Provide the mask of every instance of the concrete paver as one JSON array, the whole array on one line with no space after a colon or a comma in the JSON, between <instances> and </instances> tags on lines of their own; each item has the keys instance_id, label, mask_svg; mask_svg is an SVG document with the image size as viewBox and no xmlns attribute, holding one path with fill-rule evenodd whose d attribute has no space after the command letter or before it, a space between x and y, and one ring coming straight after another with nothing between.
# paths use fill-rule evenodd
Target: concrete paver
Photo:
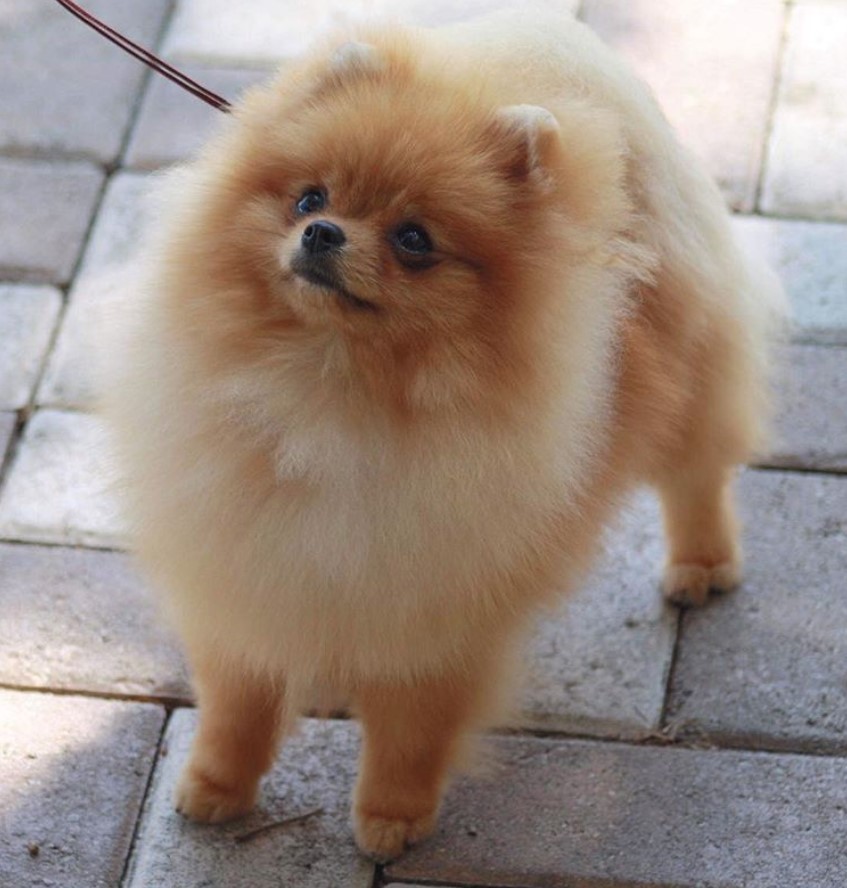
<instances>
[{"instance_id":1,"label":"concrete paver","mask_svg":"<svg viewBox=\"0 0 847 888\"><path fill-rule=\"evenodd\" d=\"M16 417L14 413L8 412L0 412L0 466L2 464L9 446L14 430L16 422Z\"/></svg>"},{"instance_id":2,"label":"concrete paver","mask_svg":"<svg viewBox=\"0 0 847 888\"><path fill-rule=\"evenodd\" d=\"M258 809L242 821L216 826L188 823L173 808L174 787L186 758L196 724L196 710L176 710L165 734L167 754L158 761L130 865L127 888L196 888L212 884L235 888L285 885L300 888L371 888L374 867L358 855L348 823L349 795L353 780L359 733L353 722L304 720L298 735L289 740L271 774L266 779ZM286 828L272 829L247 841L237 841L237 837L284 818L317 810L321 812Z\"/></svg>"},{"instance_id":3,"label":"concrete paver","mask_svg":"<svg viewBox=\"0 0 847 888\"><path fill-rule=\"evenodd\" d=\"M535 727L597 735L638 736L658 728L675 639L677 611L665 604L657 588L663 554L657 502L647 491L633 502L608 538L603 558L588 578L551 614L542 614L533 640L530 679L522 708L527 722Z\"/></svg>"},{"instance_id":4,"label":"concrete paver","mask_svg":"<svg viewBox=\"0 0 847 888\"><path fill-rule=\"evenodd\" d=\"M24 3L4 3L0 33L0 56L3 60L3 89L0 93L0 152L19 155L84 156L106 164L116 160L136 99L145 77L145 68L69 15L52 0L28 0ZM171 0L115 3L108 0L86 0L85 7L116 29L146 46L152 46L165 18Z\"/></svg>"},{"instance_id":5,"label":"concrete paver","mask_svg":"<svg viewBox=\"0 0 847 888\"><path fill-rule=\"evenodd\" d=\"M154 77L148 87L129 141L124 161L126 166L137 169L150 170L184 160L196 151L212 134L223 118L221 112L201 102L162 77ZM231 102L235 102L246 88L267 78L273 69L244 69L186 65L180 68L199 83Z\"/></svg>"},{"instance_id":6,"label":"concrete paver","mask_svg":"<svg viewBox=\"0 0 847 888\"><path fill-rule=\"evenodd\" d=\"M69 280L84 240L103 180L103 173L91 164L81 162L57 163L0 158L0 275L6 279L63 284Z\"/></svg>"},{"instance_id":7,"label":"concrete paver","mask_svg":"<svg viewBox=\"0 0 847 888\"><path fill-rule=\"evenodd\" d=\"M680 888L771 888L788 884L813 888L832 888L847 881L847 858L843 855L847 810L847 763L844 759L633 746L611 743L505 738L492 743L498 764L488 780L463 780L447 797L437 834L386 869L388 879L506 888L642 888L647 885Z\"/></svg>"},{"instance_id":8,"label":"concrete paver","mask_svg":"<svg viewBox=\"0 0 847 888\"><path fill-rule=\"evenodd\" d=\"M847 67L844 63L843 49L847 36L847 7L843 3L817 0L793 5L789 15L786 49L778 101L774 116L772 135L769 144L761 205L766 212L820 218L847 219L847 153L843 150L847 139Z\"/></svg>"},{"instance_id":9,"label":"concrete paver","mask_svg":"<svg viewBox=\"0 0 847 888\"><path fill-rule=\"evenodd\" d=\"M734 229L743 247L768 262L780 276L791 303L793 338L799 341L847 344L847 225L802 221L794 221L751 216L734 218Z\"/></svg>"},{"instance_id":10,"label":"concrete paver","mask_svg":"<svg viewBox=\"0 0 847 888\"><path fill-rule=\"evenodd\" d=\"M847 348L834 346L788 345L781 350L779 357L777 400L778 414L772 451L762 462L767 465L843 472L847 472L847 366Z\"/></svg>"},{"instance_id":11,"label":"concrete paver","mask_svg":"<svg viewBox=\"0 0 847 888\"><path fill-rule=\"evenodd\" d=\"M61 294L55 288L43 286L15 285L0 285L0 342L4 343L0 356L0 410L17 410L28 404L54 330L61 306Z\"/></svg>"},{"instance_id":12,"label":"concrete paver","mask_svg":"<svg viewBox=\"0 0 847 888\"><path fill-rule=\"evenodd\" d=\"M124 554L58 547L0 544L0 636L5 640L0 649L0 684L92 692L100 694L150 696L187 701L191 696L183 661L176 641L166 629L149 590Z\"/></svg>"},{"instance_id":13,"label":"concrete paver","mask_svg":"<svg viewBox=\"0 0 847 888\"><path fill-rule=\"evenodd\" d=\"M101 420L88 415L41 409L28 423L0 494L0 539L114 547L122 544L125 534L114 496L110 488L114 478L108 455L108 446L105 428Z\"/></svg>"},{"instance_id":14,"label":"concrete paver","mask_svg":"<svg viewBox=\"0 0 847 888\"><path fill-rule=\"evenodd\" d=\"M164 710L152 705L0 690L0 811L0 880L4 886L61 886L65 888L112 888L119 883L164 720Z\"/></svg>"},{"instance_id":15,"label":"concrete paver","mask_svg":"<svg viewBox=\"0 0 847 888\"><path fill-rule=\"evenodd\" d=\"M68 309L38 393L38 402L42 405L83 408L91 407L97 402L99 385L109 358L111 332L121 315L121 310L139 296L133 289L135 269L146 218L144 196L148 187L148 177L132 173L122 173L112 178L107 189L78 274L70 293Z\"/></svg>"},{"instance_id":16,"label":"concrete paver","mask_svg":"<svg viewBox=\"0 0 847 888\"><path fill-rule=\"evenodd\" d=\"M844 668L847 661L847 597L843 583L847 570L847 478L751 471L743 479L741 500L747 540L747 579L740 589L711 603L705 610L685 614L667 716L683 735L722 744L847 753L847 685Z\"/></svg>"},{"instance_id":17,"label":"concrete paver","mask_svg":"<svg viewBox=\"0 0 847 888\"><path fill-rule=\"evenodd\" d=\"M749 211L753 206L758 180L785 10L780 0L713 0L707 3L696 0L630 0L621 3L604 0L583 0L580 16L635 68L651 87L682 142L703 159L733 208Z\"/></svg>"},{"instance_id":18,"label":"concrete paver","mask_svg":"<svg viewBox=\"0 0 847 888\"><path fill-rule=\"evenodd\" d=\"M181 0L164 44L167 55L210 62L269 64L301 54L315 38L336 27L370 18L385 19L427 26L463 20L512 5L512 0L466 0L460 4L444 0L412 0L400 6L387 0L332 0L319 4L305 4L292 0L244 0L236 6L226 0ZM574 11L580 0L560 0L557 7Z\"/></svg>"}]
</instances>

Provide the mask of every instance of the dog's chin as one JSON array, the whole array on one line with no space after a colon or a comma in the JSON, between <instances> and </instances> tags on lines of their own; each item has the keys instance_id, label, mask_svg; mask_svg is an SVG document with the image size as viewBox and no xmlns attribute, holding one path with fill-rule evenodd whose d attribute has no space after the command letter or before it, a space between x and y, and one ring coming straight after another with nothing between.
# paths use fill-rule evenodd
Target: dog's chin
<instances>
[{"instance_id":1,"label":"dog's chin","mask_svg":"<svg viewBox=\"0 0 847 888\"><path fill-rule=\"evenodd\" d=\"M361 311L377 311L377 306L373 303L362 299L349 291L335 276L315 267L297 263L292 266L292 271L296 278L308 284L310 288L319 291L323 297L330 296L336 299L343 307Z\"/></svg>"}]
</instances>

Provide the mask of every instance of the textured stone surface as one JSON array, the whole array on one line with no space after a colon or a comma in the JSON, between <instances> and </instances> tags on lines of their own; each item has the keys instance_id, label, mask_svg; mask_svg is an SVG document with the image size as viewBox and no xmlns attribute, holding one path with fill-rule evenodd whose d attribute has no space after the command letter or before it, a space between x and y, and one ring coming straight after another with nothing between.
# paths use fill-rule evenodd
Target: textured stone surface
<instances>
[{"instance_id":1,"label":"textured stone surface","mask_svg":"<svg viewBox=\"0 0 847 888\"><path fill-rule=\"evenodd\" d=\"M263 886L296 886L300 888L371 888L374 867L358 856L348 822L348 809L358 744L356 726L349 722L304 720L299 734L285 745L281 756L266 781L259 806L247 819L220 826L190 824L174 812L172 797L196 724L196 711L178 710L173 716L166 732L167 755L159 759L131 861L127 888L198 888L215 885L230 888L259 888ZM246 842L236 842L237 837L272 822L318 809L323 810L302 822L271 830Z\"/></svg>"},{"instance_id":2,"label":"textured stone surface","mask_svg":"<svg viewBox=\"0 0 847 888\"><path fill-rule=\"evenodd\" d=\"M758 180L782 28L783 6L778 0L673 0L630 0L616 3L605 0L582 0L581 17L631 63L640 76L648 82L682 141L704 160L732 206L746 210L752 209Z\"/></svg>"},{"instance_id":3,"label":"textured stone surface","mask_svg":"<svg viewBox=\"0 0 847 888\"><path fill-rule=\"evenodd\" d=\"M507 888L750 888L801 885L805 888L833 888L847 882L847 857L843 854L847 812L847 760L814 757L628 746L620 744L509 738L495 743L499 765L488 780L464 781L449 794L436 835L387 869L389 879Z\"/></svg>"},{"instance_id":4,"label":"textured stone surface","mask_svg":"<svg viewBox=\"0 0 847 888\"><path fill-rule=\"evenodd\" d=\"M0 45L4 87L0 94L0 151L7 153L87 156L102 162L115 161L145 75L146 68L69 15L52 0L4 1L1 6ZM106 0L87 0L84 6L115 29L146 46L153 45L171 0L147 0L117 3Z\"/></svg>"},{"instance_id":5,"label":"textured stone surface","mask_svg":"<svg viewBox=\"0 0 847 888\"><path fill-rule=\"evenodd\" d=\"M162 77L151 79L125 154L125 164L131 167L148 170L184 160L202 145L224 118L221 112L204 103ZM271 71L258 69L249 70L187 65L181 68L187 75L230 102L236 101L244 89L267 78Z\"/></svg>"},{"instance_id":6,"label":"textured stone surface","mask_svg":"<svg viewBox=\"0 0 847 888\"><path fill-rule=\"evenodd\" d=\"M0 649L0 682L11 685L186 699L191 696L177 641L165 629L150 593L124 554L53 547L0 544L0 638L5 639Z\"/></svg>"},{"instance_id":7,"label":"textured stone surface","mask_svg":"<svg viewBox=\"0 0 847 888\"><path fill-rule=\"evenodd\" d=\"M68 309L38 395L38 403L55 406L91 407L97 399L98 385L107 356L110 331L119 317L121 307L133 299L134 263L139 253L139 245L145 221L143 197L147 189L147 177L135 174L118 174L109 184L78 275L70 294Z\"/></svg>"},{"instance_id":8,"label":"textured stone surface","mask_svg":"<svg viewBox=\"0 0 847 888\"><path fill-rule=\"evenodd\" d=\"M3 345L0 355L0 409L20 409L28 403L48 347L61 305L61 294L52 287L0 285L0 341Z\"/></svg>"},{"instance_id":9,"label":"textured stone surface","mask_svg":"<svg viewBox=\"0 0 847 888\"><path fill-rule=\"evenodd\" d=\"M817 1L795 4L789 15L786 47L779 94L767 156L762 205L767 212L847 219L847 152L843 149L847 141L847 66L844 62L843 48L847 38L847 7L843 2Z\"/></svg>"},{"instance_id":10,"label":"textured stone surface","mask_svg":"<svg viewBox=\"0 0 847 888\"><path fill-rule=\"evenodd\" d=\"M0 880L4 886L60 886L64 888L112 888L119 883L163 722L164 710L152 705L0 690L0 805Z\"/></svg>"},{"instance_id":11,"label":"textured stone surface","mask_svg":"<svg viewBox=\"0 0 847 888\"><path fill-rule=\"evenodd\" d=\"M364 19L378 18L424 25L431 25L463 20L511 5L511 0L466 0L460 4L442 0L411 0L401 6L388 0L333 0L320 4L306 4L293 0L244 0L236 6L227 0L182 0L169 30L164 49L168 54L204 60L227 60L252 64L259 62L267 64L300 54L318 36L335 27ZM579 0L560 0L558 7L574 10Z\"/></svg>"},{"instance_id":12,"label":"textured stone surface","mask_svg":"<svg viewBox=\"0 0 847 888\"><path fill-rule=\"evenodd\" d=\"M0 494L0 538L60 543L109 546L120 545L124 536L114 497L110 489L114 481L108 456L105 429L100 419L87 415L48 410L37 411L28 424Z\"/></svg>"},{"instance_id":13,"label":"textured stone surface","mask_svg":"<svg viewBox=\"0 0 847 888\"><path fill-rule=\"evenodd\" d=\"M541 619L532 647L531 674L523 708L530 723L543 729L634 736L658 727L674 643L678 612L664 603L657 587L663 552L657 503L647 492L637 498L608 539L604 557L588 579L554 613Z\"/></svg>"},{"instance_id":14,"label":"textured stone surface","mask_svg":"<svg viewBox=\"0 0 847 888\"><path fill-rule=\"evenodd\" d=\"M0 412L0 466L2 466L4 458L10 443L15 426L16 419L14 413Z\"/></svg>"},{"instance_id":15,"label":"textured stone surface","mask_svg":"<svg viewBox=\"0 0 847 888\"><path fill-rule=\"evenodd\" d=\"M779 356L779 384L777 394L778 417L775 427L775 436L773 450L763 462L769 465L847 472L847 348L832 346L792 345L783 348Z\"/></svg>"},{"instance_id":16,"label":"textured stone surface","mask_svg":"<svg viewBox=\"0 0 847 888\"><path fill-rule=\"evenodd\" d=\"M41 282L64 283L68 281L83 243L103 179L103 173L88 163L50 163L0 158L0 276L9 279Z\"/></svg>"},{"instance_id":17,"label":"textured stone surface","mask_svg":"<svg viewBox=\"0 0 847 888\"><path fill-rule=\"evenodd\" d=\"M687 735L723 743L779 748L847 751L847 596L844 585L847 574L847 478L755 472L747 474L742 485L747 544L747 580L736 593L716 600L706 609L685 615L670 699L669 719Z\"/></svg>"},{"instance_id":18,"label":"textured stone surface","mask_svg":"<svg viewBox=\"0 0 847 888\"><path fill-rule=\"evenodd\" d=\"M766 260L778 273L788 294L791 304L794 337L799 340L847 344L847 225L750 217L739 217L734 220L734 228L744 248Z\"/></svg>"}]
</instances>

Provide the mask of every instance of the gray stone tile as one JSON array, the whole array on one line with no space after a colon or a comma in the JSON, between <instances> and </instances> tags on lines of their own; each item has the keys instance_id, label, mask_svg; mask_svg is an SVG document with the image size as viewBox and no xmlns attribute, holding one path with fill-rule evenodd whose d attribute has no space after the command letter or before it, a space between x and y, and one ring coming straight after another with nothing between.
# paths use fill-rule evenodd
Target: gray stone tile
<instances>
[{"instance_id":1,"label":"gray stone tile","mask_svg":"<svg viewBox=\"0 0 847 888\"><path fill-rule=\"evenodd\" d=\"M847 348L833 346L791 345L783 348L780 355L779 384L777 395L778 418L775 424L774 444L771 453L761 462L765 465L847 472Z\"/></svg>"},{"instance_id":2,"label":"gray stone tile","mask_svg":"<svg viewBox=\"0 0 847 888\"><path fill-rule=\"evenodd\" d=\"M150 170L184 160L195 152L212 134L223 118L221 112L207 105L162 77L152 79L147 90L128 145L124 162L129 167ZM185 64L181 69L199 83L231 102L235 101L246 88L267 78L271 70L218 68Z\"/></svg>"},{"instance_id":3,"label":"gray stone tile","mask_svg":"<svg viewBox=\"0 0 847 888\"><path fill-rule=\"evenodd\" d=\"M27 425L0 495L0 539L101 546L117 546L123 543L125 534L112 489L115 475L109 458L106 429L100 419L88 415L41 409L32 417Z\"/></svg>"},{"instance_id":4,"label":"gray stone tile","mask_svg":"<svg viewBox=\"0 0 847 888\"><path fill-rule=\"evenodd\" d=\"M628 736L641 735L659 726L676 631L677 611L664 603L657 587L663 552L658 507L654 497L645 492L632 503L608 538L605 555L589 578L552 614L543 616L533 641L530 680L523 707L526 721L534 727L583 733Z\"/></svg>"},{"instance_id":5,"label":"gray stone tile","mask_svg":"<svg viewBox=\"0 0 847 888\"><path fill-rule=\"evenodd\" d=\"M103 162L115 161L147 69L68 14L51 0L28 0L24 3L4 3L0 41L4 88L0 93L0 149L3 153L84 156ZM153 47L171 0L115 3L107 0L88 0L84 6L117 30L145 46Z\"/></svg>"},{"instance_id":6,"label":"gray stone tile","mask_svg":"<svg viewBox=\"0 0 847 888\"><path fill-rule=\"evenodd\" d=\"M670 697L668 718L685 735L727 744L798 750L847 750L847 630L847 597L844 584L847 573L847 478L750 471L742 484L747 543L747 580L737 592L714 601L704 610L686 613Z\"/></svg>"},{"instance_id":7,"label":"gray stone tile","mask_svg":"<svg viewBox=\"0 0 847 888\"><path fill-rule=\"evenodd\" d=\"M802 221L793 221L751 216L733 219L734 229L744 249L763 258L777 271L787 291L791 304L794 339L803 341L847 344L847 225Z\"/></svg>"},{"instance_id":8,"label":"gray stone tile","mask_svg":"<svg viewBox=\"0 0 847 888\"><path fill-rule=\"evenodd\" d=\"M5 455L10 445L16 422L16 418L15 414L7 412L0 412L0 466L2 466Z\"/></svg>"},{"instance_id":9,"label":"gray stone tile","mask_svg":"<svg viewBox=\"0 0 847 888\"><path fill-rule=\"evenodd\" d=\"M0 158L0 275L8 280L21 280L62 284L68 282L78 256L93 213L104 177L102 172L88 163L52 163Z\"/></svg>"},{"instance_id":10,"label":"gray stone tile","mask_svg":"<svg viewBox=\"0 0 847 888\"><path fill-rule=\"evenodd\" d=\"M61 306L61 294L53 287L20 285L0 285L0 339L3 343L3 348L0 352L0 409L15 410L27 405L47 351Z\"/></svg>"},{"instance_id":11,"label":"gray stone tile","mask_svg":"<svg viewBox=\"0 0 847 888\"><path fill-rule=\"evenodd\" d=\"M583 0L580 16L628 61L651 87L682 141L703 159L733 207L748 210L753 206L760 168L782 28L783 8L777 0L747 0L743 3L704 3L699 0L631 0L617 4L600 0Z\"/></svg>"},{"instance_id":12,"label":"gray stone tile","mask_svg":"<svg viewBox=\"0 0 847 888\"><path fill-rule=\"evenodd\" d=\"M132 173L122 173L114 177L109 183L78 274L70 293L68 309L38 393L38 404L63 407L87 408L95 404L114 322L120 315L121 307L136 297L133 288L135 270L147 218L144 197L147 190L149 177Z\"/></svg>"},{"instance_id":13,"label":"gray stone tile","mask_svg":"<svg viewBox=\"0 0 847 888\"><path fill-rule=\"evenodd\" d=\"M4 886L60 886L64 888L111 888L119 883L164 719L163 709L153 705L0 690L0 796L2 803L0 822L0 878Z\"/></svg>"},{"instance_id":14,"label":"gray stone tile","mask_svg":"<svg viewBox=\"0 0 847 888\"><path fill-rule=\"evenodd\" d=\"M844 63L843 49L847 36L847 7L843 2L818 1L795 4L789 15L786 48L778 100L768 150L761 206L768 212L835 219L847 219L847 152L843 149L847 139L847 67Z\"/></svg>"},{"instance_id":15,"label":"gray stone tile","mask_svg":"<svg viewBox=\"0 0 847 888\"><path fill-rule=\"evenodd\" d=\"M847 857L843 854L847 811L847 760L728 751L714 752L590 742L507 738L494 744L499 766L488 780L462 781L448 796L436 835L387 868L388 879L506 888L742 888L801 885L805 888L830 888L847 883Z\"/></svg>"},{"instance_id":16,"label":"gray stone tile","mask_svg":"<svg viewBox=\"0 0 847 888\"><path fill-rule=\"evenodd\" d=\"M271 64L302 53L317 36L352 21L380 18L421 25L432 25L464 20L512 5L512 0L466 0L459 4L446 0L411 0L401 6L388 0L332 0L319 4L307 4L292 0L244 0L236 6L227 0L181 0L164 45L166 54L212 62L217 61L247 64ZM580 0L559 0L558 7L575 11Z\"/></svg>"},{"instance_id":17,"label":"gray stone tile","mask_svg":"<svg viewBox=\"0 0 847 888\"><path fill-rule=\"evenodd\" d=\"M187 700L191 697L186 672L176 639L166 630L148 589L124 554L55 547L0 544L0 636L5 640L0 649L0 682L7 685L82 691L116 695L123 694Z\"/></svg>"},{"instance_id":18,"label":"gray stone tile","mask_svg":"<svg viewBox=\"0 0 847 888\"><path fill-rule=\"evenodd\" d=\"M265 782L259 808L245 820L217 826L190 824L173 811L173 789L186 758L196 722L196 711L178 710L172 717L165 738L167 755L159 759L130 864L127 888L198 888L215 885L231 888L261 888L273 886L371 888L374 867L358 855L348 823L349 795L353 780L359 733L352 722L304 720L300 732L286 744L277 764ZM236 837L283 818L318 809L322 812L287 828L272 829L245 842L236 842Z\"/></svg>"}]
</instances>

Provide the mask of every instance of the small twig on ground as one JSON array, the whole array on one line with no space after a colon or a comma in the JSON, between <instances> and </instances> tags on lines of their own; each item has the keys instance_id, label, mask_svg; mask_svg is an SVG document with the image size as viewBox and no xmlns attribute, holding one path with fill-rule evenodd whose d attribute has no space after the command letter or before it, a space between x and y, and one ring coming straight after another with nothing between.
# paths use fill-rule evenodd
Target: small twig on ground
<instances>
[{"instance_id":1,"label":"small twig on ground","mask_svg":"<svg viewBox=\"0 0 847 888\"><path fill-rule=\"evenodd\" d=\"M274 829L288 826L305 820L323 813L324 809L319 807L303 813L266 824L253 830L235 836L234 841L237 843L244 843L250 841L258 836Z\"/></svg>"}]
</instances>

